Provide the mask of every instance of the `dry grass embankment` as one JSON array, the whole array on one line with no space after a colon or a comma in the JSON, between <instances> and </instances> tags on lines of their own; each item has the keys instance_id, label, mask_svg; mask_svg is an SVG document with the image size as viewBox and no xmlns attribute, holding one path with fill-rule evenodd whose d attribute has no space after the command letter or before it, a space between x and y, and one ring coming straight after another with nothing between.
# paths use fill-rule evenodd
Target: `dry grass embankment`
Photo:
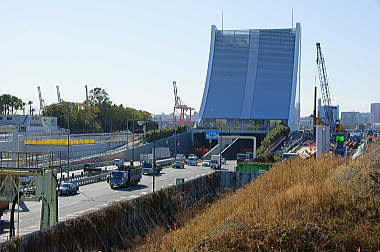
<instances>
[{"instance_id":1,"label":"dry grass embankment","mask_svg":"<svg viewBox=\"0 0 380 252\"><path fill-rule=\"evenodd\" d=\"M171 232L161 237L150 237L148 243L139 250L177 250L181 251L196 250L209 250L214 251L264 249L307 250L311 249L320 250L353 250L359 248L380 249L380 184L380 144L374 144L364 157L347 165L341 165L349 160L329 157L313 160L291 160L275 166L268 172L249 185L228 197L222 199L194 218L182 228Z\"/></svg>"}]
</instances>

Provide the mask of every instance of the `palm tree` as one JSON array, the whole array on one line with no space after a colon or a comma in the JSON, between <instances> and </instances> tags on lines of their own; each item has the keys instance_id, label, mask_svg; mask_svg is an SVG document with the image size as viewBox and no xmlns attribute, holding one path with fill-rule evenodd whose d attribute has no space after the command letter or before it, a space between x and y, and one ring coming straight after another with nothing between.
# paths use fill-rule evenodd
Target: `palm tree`
<instances>
[{"instance_id":1,"label":"palm tree","mask_svg":"<svg viewBox=\"0 0 380 252\"><path fill-rule=\"evenodd\" d=\"M11 99L11 95L7 94L4 94L3 97L3 102L4 106L5 114L9 114L10 110Z\"/></svg>"},{"instance_id":2,"label":"palm tree","mask_svg":"<svg viewBox=\"0 0 380 252\"><path fill-rule=\"evenodd\" d=\"M25 114L26 103L24 102L22 102L22 106L23 114L24 116Z\"/></svg>"},{"instance_id":3,"label":"palm tree","mask_svg":"<svg viewBox=\"0 0 380 252\"><path fill-rule=\"evenodd\" d=\"M28 103L27 103L29 106L29 115L33 114L32 113L32 107L33 101L28 101Z\"/></svg>"}]
</instances>

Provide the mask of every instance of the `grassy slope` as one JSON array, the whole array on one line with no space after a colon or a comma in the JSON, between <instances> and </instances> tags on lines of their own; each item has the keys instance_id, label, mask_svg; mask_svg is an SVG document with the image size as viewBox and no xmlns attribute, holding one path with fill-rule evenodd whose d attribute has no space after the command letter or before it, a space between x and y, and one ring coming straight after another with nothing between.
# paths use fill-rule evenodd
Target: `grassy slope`
<instances>
[{"instance_id":1,"label":"grassy slope","mask_svg":"<svg viewBox=\"0 0 380 252\"><path fill-rule=\"evenodd\" d=\"M370 248L380 248L380 194L379 177L380 144L373 146L366 156L348 165L341 165L348 160L327 157L322 159L300 160L290 160L274 167L268 172L257 180L236 193L217 202L188 223L184 227L166 234L160 239L147 244L141 249L158 250L211 250L218 251L223 250L272 249L343 249Z\"/></svg>"}]
</instances>

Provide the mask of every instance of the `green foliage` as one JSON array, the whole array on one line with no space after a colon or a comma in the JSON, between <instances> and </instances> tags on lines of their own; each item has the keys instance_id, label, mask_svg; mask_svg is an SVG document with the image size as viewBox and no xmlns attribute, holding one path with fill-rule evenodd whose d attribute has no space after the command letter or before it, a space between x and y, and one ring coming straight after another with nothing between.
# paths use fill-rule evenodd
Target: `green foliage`
<instances>
[{"instance_id":1,"label":"green foliage","mask_svg":"<svg viewBox=\"0 0 380 252\"><path fill-rule=\"evenodd\" d=\"M157 124L151 120L151 114L148 112L114 104L110 99L108 93L103 89L98 87L91 90L88 101L81 103L65 102L61 102L57 104L53 104L46 106L43 115L57 117L58 121L58 126L64 128L68 128L68 119L72 132L109 132L125 130L139 130L143 128L136 122L141 121L146 121L147 130L151 130L157 128Z\"/></svg>"},{"instance_id":2,"label":"green foliage","mask_svg":"<svg viewBox=\"0 0 380 252\"><path fill-rule=\"evenodd\" d=\"M289 132L289 128L286 126L282 124L278 124L280 125L276 125L273 129L269 131L263 140L260 147L258 148L257 152L257 156L258 156L265 152L266 149L277 140L281 137L284 136L286 136Z\"/></svg>"},{"instance_id":3,"label":"green foliage","mask_svg":"<svg viewBox=\"0 0 380 252\"><path fill-rule=\"evenodd\" d=\"M256 162L269 163L275 163L277 161L274 155L271 153L265 152L267 153L263 153L258 156L257 157L255 160Z\"/></svg>"},{"instance_id":4,"label":"green foliage","mask_svg":"<svg viewBox=\"0 0 380 252\"><path fill-rule=\"evenodd\" d=\"M170 127L162 129L159 129L154 132L153 130L146 132L146 142L152 142L152 141L160 139L169 137L174 135L175 133L178 134L185 132L189 129L188 128L187 126L180 126L176 127L176 132L174 127Z\"/></svg>"},{"instance_id":5,"label":"green foliage","mask_svg":"<svg viewBox=\"0 0 380 252\"><path fill-rule=\"evenodd\" d=\"M24 109L26 104L19 98L15 96L8 94L2 94L0 97L0 114L13 114L17 113L18 110L22 110Z\"/></svg>"}]
</instances>

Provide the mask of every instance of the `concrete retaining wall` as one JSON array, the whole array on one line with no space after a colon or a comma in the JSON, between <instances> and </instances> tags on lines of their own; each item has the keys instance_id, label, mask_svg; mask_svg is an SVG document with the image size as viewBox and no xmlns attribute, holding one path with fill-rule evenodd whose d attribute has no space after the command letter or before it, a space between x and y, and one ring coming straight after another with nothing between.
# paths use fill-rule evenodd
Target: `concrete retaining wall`
<instances>
[{"instance_id":1,"label":"concrete retaining wall","mask_svg":"<svg viewBox=\"0 0 380 252\"><path fill-rule=\"evenodd\" d=\"M219 171L220 186L224 187L237 189L249 183L257 178L262 174L265 172L255 172L251 173L247 172L239 172L221 171L220 173Z\"/></svg>"}]
</instances>

